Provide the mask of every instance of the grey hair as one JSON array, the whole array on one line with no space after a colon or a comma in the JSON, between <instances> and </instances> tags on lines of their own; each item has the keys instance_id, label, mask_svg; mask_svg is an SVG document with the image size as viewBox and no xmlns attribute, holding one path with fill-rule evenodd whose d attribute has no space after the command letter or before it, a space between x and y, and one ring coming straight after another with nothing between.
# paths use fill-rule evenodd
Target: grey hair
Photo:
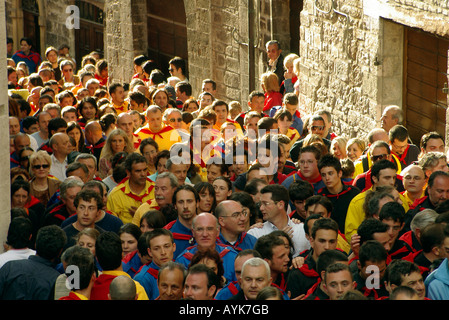
<instances>
[{"instance_id":1,"label":"grey hair","mask_svg":"<svg viewBox=\"0 0 449 320\"><path fill-rule=\"evenodd\" d=\"M84 183L76 179L72 179L68 178L61 183L59 187L60 191L60 197L63 199L67 199L65 198L66 196L67 190L74 187L78 187L82 188L84 184Z\"/></svg>"},{"instance_id":2,"label":"grey hair","mask_svg":"<svg viewBox=\"0 0 449 320\"><path fill-rule=\"evenodd\" d=\"M97 159L93 154L85 153L80 153L75 159L75 161L78 161L80 159L93 159L95 163L95 166L97 166Z\"/></svg>"},{"instance_id":3,"label":"grey hair","mask_svg":"<svg viewBox=\"0 0 449 320\"><path fill-rule=\"evenodd\" d=\"M170 184L172 188L175 188L179 186L178 180L176 176L173 173L169 172L165 172L158 174L156 178L156 182L159 179L165 178L169 178L170 180Z\"/></svg>"},{"instance_id":4,"label":"grey hair","mask_svg":"<svg viewBox=\"0 0 449 320\"><path fill-rule=\"evenodd\" d=\"M170 170L172 164L188 164L188 162L182 157L178 156L174 156L167 159L166 165L166 169L169 170Z\"/></svg>"},{"instance_id":5,"label":"grey hair","mask_svg":"<svg viewBox=\"0 0 449 320\"><path fill-rule=\"evenodd\" d=\"M415 216L412 220L410 224L410 228L414 233L416 229L420 229L421 230L425 227L435 222L436 217L439 216L437 212L431 209L424 209L416 214Z\"/></svg>"},{"instance_id":6,"label":"grey hair","mask_svg":"<svg viewBox=\"0 0 449 320\"><path fill-rule=\"evenodd\" d=\"M247 265L251 266L256 267L263 265L265 267L268 277L271 277L271 272L269 264L263 259L258 257L254 257L249 259L242 265L241 274L243 274L245 269Z\"/></svg>"}]
</instances>

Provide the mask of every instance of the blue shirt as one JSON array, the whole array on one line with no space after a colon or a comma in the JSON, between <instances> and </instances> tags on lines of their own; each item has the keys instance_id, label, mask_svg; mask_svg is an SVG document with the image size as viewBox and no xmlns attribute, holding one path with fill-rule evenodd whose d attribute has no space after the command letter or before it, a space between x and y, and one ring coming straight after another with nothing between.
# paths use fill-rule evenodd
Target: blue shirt
<instances>
[{"instance_id":1,"label":"blue shirt","mask_svg":"<svg viewBox=\"0 0 449 320\"><path fill-rule=\"evenodd\" d=\"M134 280L139 282L145 290L150 300L155 300L159 296L159 292L157 282L158 275L160 268L153 262L150 263L145 265L140 269L140 271L134 276Z\"/></svg>"},{"instance_id":2,"label":"blue shirt","mask_svg":"<svg viewBox=\"0 0 449 320\"><path fill-rule=\"evenodd\" d=\"M172 232L175 244L176 244L176 249L174 253L175 258L186 249L191 246L195 243L191 229L186 227L178 219L171 222L164 227Z\"/></svg>"},{"instance_id":3,"label":"blue shirt","mask_svg":"<svg viewBox=\"0 0 449 320\"><path fill-rule=\"evenodd\" d=\"M229 243L223 236L221 232L218 239L218 240L220 244L232 246L236 251L241 251L247 249L253 249L257 240L257 238L252 235L245 232L242 232L238 237L237 241L233 244Z\"/></svg>"}]
</instances>

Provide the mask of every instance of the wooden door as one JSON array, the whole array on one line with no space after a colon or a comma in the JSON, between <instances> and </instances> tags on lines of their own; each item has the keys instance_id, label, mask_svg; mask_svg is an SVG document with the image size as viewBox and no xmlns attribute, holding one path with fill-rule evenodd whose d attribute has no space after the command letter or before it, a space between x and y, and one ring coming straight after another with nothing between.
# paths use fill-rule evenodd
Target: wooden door
<instances>
[{"instance_id":1,"label":"wooden door","mask_svg":"<svg viewBox=\"0 0 449 320\"><path fill-rule=\"evenodd\" d=\"M187 33L185 9L183 0L174 0L170 1L170 5L163 1L157 0L147 0L147 5L148 45L148 57L156 62L159 68L167 77L170 76L168 70L169 66L168 62L177 55L187 61L188 57L187 42Z\"/></svg>"},{"instance_id":2,"label":"wooden door","mask_svg":"<svg viewBox=\"0 0 449 320\"><path fill-rule=\"evenodd\" d=\"M447 99L447 95L442 90L448 82L448 55L449 43L448 39L439 38L431 34L410 28L406 28L405 37L405 116L405 124L407 127L411 138L415 144L419 144L422 135L430 131L436 131L445 136Z\"/></svg>"},{"instance_id":3,"label":"wooden door","mask_svg":"<svg viewBox=\"0 0 449 320\"><path fill-rule=\"evenodd\" d=\"M103 38L104 28L103 20L104 14L101 9L91 4L79 0L75 3L80 9L80 28L75 30L75 43L76 45L75 58L77 62L77 69L79 69L81 65L81 61L83 57L93 51L98 51L102 57L104 54L104 42Z\"/></svg>"},{"instance_id":4,"label":"wooden door","mask_svg":"<svg viewBox=\"0 0 449 320\"><path fill-rule=\"evenodd\" d=\"M33 44L33 50L41 54L40 31L38 20L39 16L39 8L36 0L29 0L25 1L22 1L23 19L23 26L24 34L23 36L28 38L32 40Z\"/></svg>"}]
</instances>

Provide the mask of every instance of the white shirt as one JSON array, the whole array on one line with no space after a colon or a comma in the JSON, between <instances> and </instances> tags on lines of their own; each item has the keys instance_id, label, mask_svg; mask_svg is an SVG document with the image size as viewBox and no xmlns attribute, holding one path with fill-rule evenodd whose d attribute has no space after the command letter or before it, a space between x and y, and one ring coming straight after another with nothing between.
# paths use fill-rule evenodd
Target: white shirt
<instances>
[{"instance_id":1,"label":"white shirt","mask_svg":"<svg viewBox=\"0 0 449 320\"><path fill-rule=\"evenodd\" d=\"M50 171L49 173L61 181L64 181L66 178L66 170L68 165L67 158L67 156L63 162L60 162L52 153L51 158L51 162L52 160Z\"/></svg>"},{"instance_id":2,"label":"white shirt","mask_svg":"<svg viewBox=\"0 0 449 320\"><path fill-rule=\"evenodd\" d=\"M31 249L27 248L25 249L11 249L1 254L0 255L0 268L6 263L10 261L17 260L27 259L31 255L35 255L36 251Z\"/></svg>"},{"instance_id":3,"label":"white shirt","mask_svg":"<svg viewBox=\"0 0 449 320\"><path fill-rule=\"evenodd\" d=\"M292 241L294 245L294 250L293 257L298 256L302 251L307 250L311 248L310 244L305 235L304 227L304 223L293 223L288 216L288 226L292 227L293 231L292 237ZM247 233L252 235L258 238L264 235L266 235L278 229L273 223L267 221L263 223L263 227L259 228L255 227L250 229Z\"/></svg>"}]
</instances>

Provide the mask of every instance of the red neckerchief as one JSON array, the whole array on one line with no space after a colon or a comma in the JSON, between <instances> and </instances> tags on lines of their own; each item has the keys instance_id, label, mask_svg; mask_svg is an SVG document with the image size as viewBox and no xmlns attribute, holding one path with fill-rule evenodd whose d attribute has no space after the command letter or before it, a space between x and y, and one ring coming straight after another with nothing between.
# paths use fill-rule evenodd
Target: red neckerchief
<instances>
[{"instance_id":1,"label":"red neckerchief","mask_svg":"<svg viewBox=\"0 0 449 320\"><path fill-rule=\"evenodd\" d=\"M154 187L154 186L152 183L150 186L142 196L136 195L131 192L127 193L126 192L126 186L124 183L120 190L126 195L131 198L137 201L138 202L142 203L143 198L147 197L150 194ZM148 179L147 177L147 181L152 181Z\"/></svg>"},{"instance_id":2,"label":"red neckerchief","mask_svg":"<svg viewBox=\"0 0 449 320\"><path fill-rule=\"evenodd\" d=\"M90 145L86 146L86 150L87 149L93 154L95 149L98 149L104 147L104 146L106 142L103 138L101 139L94 145ZM101 141L102 140L104 141Z\"/></svg>"},{"instance_id":3,"label":"red neckerchief","mask_svg":"<svg viewBox=\"0 0 449 320\"><path fill-rule=\"evenodd\" d=\"M142 128L139 132L152 136L152 138L154 141L156 136L157 136L162 139L163 138L161 134L173 130L173 129L171 126L167 125L165 127L160 130L160 131L155 133L153 132L148 128Z\"/></svg>"},{"instance_id":4,"label":"red neckerchief","mask_svg":"<svg viewBox=\"0 0 449 320\"><path fill-rule=\"evenodd\" d=\"M305 276L310 277L319 277L319 274L314 270L309 268L308 264L303 264L299 269Z\"/></svg>"},{"instance_id":5,"label":"red neckerchief","mask_svg":"<svg viewBox=\"0 0 449 320\"><path fill-rule=\"evenodd\" d=\"M310 183L314 184L318 182L322 179L320 175L317 178L313 179L309 179L303 176L303 175L299 169L298 172L297 172L299 176L302 180L307 181Z\"/></svg>"},{"instance_id":6,"label":"red neckerchief","mask_svg":"<svg viewBox=\"0 0 449 320\"><path fill-rule=\"evenodd\" d=\"M286 283L284 273L281 273L281 281L279 285L278 285L281 289L285 291L286 289Z\"/></svg>"},{"instance_id":7,"label":"red neckerchief","mask_svg":"<svg viewBox=\"0 0 449 320\"><path fill-rule=\"evenodd\" d=\"M185 240L190 242L190 241L194 238L190 235L174 232L172 232L173 238L176 240ZM173 220L165 226L163 228L171 231L171 228L177 220Z\"/></svg>"},{"instance_id":8,"label":"red neckerchief","mask_svg":"<svg viewBox=\"0 0 449 320\"><path fill-rule=\"evenodd\" d=\"M157 270L153 268L149 268L147 271L147 273L151 274L155 279L158 279L158 276L159 270Z\"/></svg>"},{"instance_id":9,"label":"red neckerchief","mask_svg":"<svg viewBox=\"0 0 449 320\"><path fill-rule=\"evenodd\" d=\"M405 166L406 164L405 159L407 155L407 153L409 149L410 145L408 144L405 150L401 156L400 156L393 152L392 153L398 158L399 162L404 164Z\"/></svg>"},{"instance_id":10,"label":"red neckerchief","mask_svg":"<svg viewBox=\"0 0 449 320\"><path fill-rule=\"evenodd\" d=\"M321 282L321 278L322 277L318 278L317 282L308 290L304 298L305 299L309 296L315 292Z\"/></svg>"}]
</instances>

